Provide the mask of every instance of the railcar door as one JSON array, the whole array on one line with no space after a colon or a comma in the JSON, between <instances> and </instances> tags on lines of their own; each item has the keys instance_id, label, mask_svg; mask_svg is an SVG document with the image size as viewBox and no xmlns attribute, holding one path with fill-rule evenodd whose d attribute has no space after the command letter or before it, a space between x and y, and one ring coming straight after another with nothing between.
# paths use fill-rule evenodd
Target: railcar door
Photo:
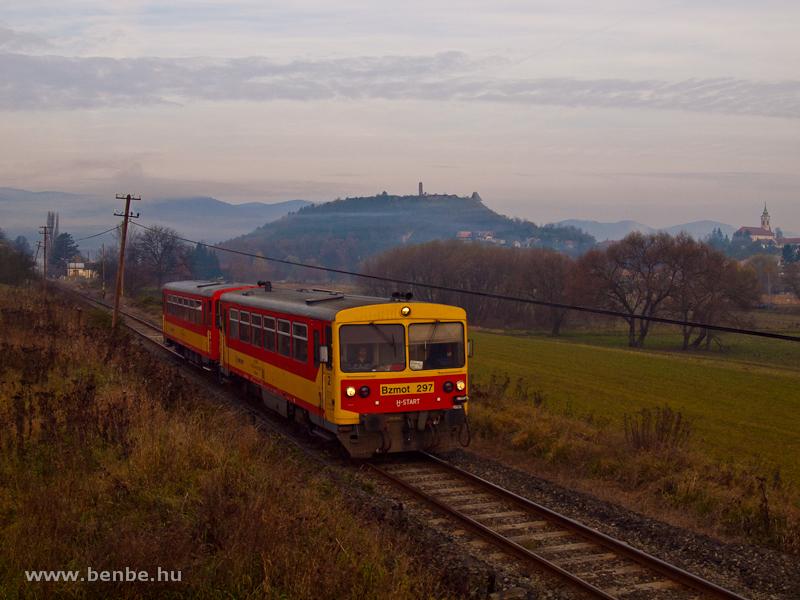
<instances>
[{"instance_id":1,"label":"railcar door","mask_svg":"<svg viewBox=\"0 0 800 600\"><path fill-rule=\"evenodd\" d=\"M223 307L221 302L217 301L216 304L216 310L218 314L217 319L219 326L220 365L220 373L227 375L228 355L227 337L228 325L228 311Z\"/></svg>"},{"instance_id":2,"label":"railcar door","mask_svg":"<svg viewBox=\"0 0 800 600\"><path fill-rule=\"evenodd\" d=\"M324 406L325 410L330 416L329 420L334 421L335 401L333 379L332 360L333 362L332 341L333 336L332 331L332 326L328 324L324 327L325 337L323 344L328 348L328 361L322 367Z\"/></svg>"}]
</instances>

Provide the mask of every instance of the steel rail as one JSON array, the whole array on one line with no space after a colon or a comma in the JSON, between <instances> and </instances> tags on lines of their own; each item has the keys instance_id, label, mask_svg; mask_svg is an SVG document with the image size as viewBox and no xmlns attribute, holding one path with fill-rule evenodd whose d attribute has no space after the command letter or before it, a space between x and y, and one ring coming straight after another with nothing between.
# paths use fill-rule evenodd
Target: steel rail
<instances>
[{"instance_id":1,"label":"steel rail","mask_svg":"<svg viewBox=\"0 0 800 600\"><path fill-rule=\"evenodd\" d=\"M444 470L516 505L521 508L632 561L660 574L671 580L682 584L709 597L724 600L747 600L743 597L695 575L562 515L429 454L424 454L427 460ZM584 588L584 584L591 585L570 574L552 563L463 514L371 463L372 468L421 499L432 504L442 511L468 526L481 536L511 551L516 556L532 560L549 571L565 577L588 592L602 598L613 598L601 590Z\"/></svg>"},{"instance_id":2,"label":"steel rail","mask_svg":"<svg viewBox=\"0 0 800 600\"><path fill-rule=\"evenodd\" d=\"M425 455L428 459L445 469L476 484L490 492L495 493L514 503L566 528L583 537L588 538L592 541L664 575L672 580L677 581L711 597L729 600L747 600L741 596L644 552L560 514L494 484L431 455Z\"/></svg>"},{"instance_id":3,"label":"steel rail","mask_svg":"<svg viewBox=\"0 0 800 600\"><path fill-rule=\"evenodd\" d=\"M442 502L425 493L372 463L367 463L369 467L394 484L416 497L434 506L446 515L458 521L485 539L520 559L533 562L549 572L567 581L572 586L595 597L605 600L617 600L617 599L582 579L536 554Z\"/></svg>"}]
</instances>

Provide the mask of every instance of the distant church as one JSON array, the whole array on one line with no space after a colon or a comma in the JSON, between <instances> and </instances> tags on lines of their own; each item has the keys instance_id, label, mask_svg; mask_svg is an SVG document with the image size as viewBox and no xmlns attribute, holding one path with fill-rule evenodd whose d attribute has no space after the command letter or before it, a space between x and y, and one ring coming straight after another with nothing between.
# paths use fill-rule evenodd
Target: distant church
<instances>
[{"instance_id":1,"label":"distant church","mask_svg":"<svg viewBox=\"0 0 800 600\"><path fill-rule=\"evenodd\" d=\"M761 216L761 227L753 227L743 226L733 234L736 236L745 236L748 232L752 240L775 240L775 235L770 226L770 217L765 203L764 211Z\"/></svg>"}]
</instances>

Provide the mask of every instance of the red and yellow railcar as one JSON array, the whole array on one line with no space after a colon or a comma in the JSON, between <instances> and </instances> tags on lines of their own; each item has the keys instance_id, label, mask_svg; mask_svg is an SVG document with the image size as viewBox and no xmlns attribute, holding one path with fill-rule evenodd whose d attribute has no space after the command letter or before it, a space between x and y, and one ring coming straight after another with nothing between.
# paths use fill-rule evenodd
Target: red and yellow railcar
<instances>
[{"instance_id":1,"label":"red and yellow railcar","mask_svg":"<svg viewBox=\"0 0 800 600\"><path fill-rule=\"evenodd\" d=\"M218 364L220 356L220 346L219 331L214 326L217 302L223 293L242 289L256 287L251 285L216 281L183 281L165 284L162 289L162 327L165 343L173 346L185 357L199 364L212 365Z\"/></svg>"},{"instance_id":2,"label":"red and yellow railcar","mask_svg":"<svg viewBox=\"0 0 800 600\"><path fill-rule=\"evenodd\" d=\"M408 298L387 299L316 290L274 290L268 282L264 287L225 292L219 298L220 353L219 366L223 376L245 379L268 407L289 418L306 421L314 432L329 439L338 439L353 457L368 457L375 453L428 449L449 450L459 443L468 444L467 405L467 365L469 344L464 310L456 307L412 301Z\"/></svg>"}]
</instances>

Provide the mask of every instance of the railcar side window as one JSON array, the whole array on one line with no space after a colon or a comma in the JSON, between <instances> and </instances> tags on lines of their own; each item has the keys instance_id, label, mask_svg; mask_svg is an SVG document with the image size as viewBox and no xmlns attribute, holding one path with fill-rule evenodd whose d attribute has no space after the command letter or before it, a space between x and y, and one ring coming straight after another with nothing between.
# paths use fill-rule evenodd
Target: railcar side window
<instances>
[{"instance_id":1,"label":"railcar side window","mask_svg":"<svg viewBox=\"0 0 800 600\"><path fill-rule=\"evenodd\" d=\"M189 299L188 312L188 319L190 323L195 323L195 300L193 299Z\"/></svg>"},{"instance_id":2,"label":"railcar side window","mask_svg":"<svg viewBox=\"0 0 800 600\"><path fill-rule=\"evenodd\" d=\"M198 324L203 324L203 308L202 301L197 300L195 306L195 322Z\"/></svg>"},{"instance_id":3,"label":"railcar side window","mask_svg":"<svg viewBox=\"0 0 800 600\"><path fill-rule=\"evenodd\" d=\"M239 339L239 311L236 309L230 309L229 314L229 335L231 339Z\"/></svg>"},{"instance_id":4,"label":"railcar side window","mask_svg":"<svg viewBox=\"0 0 800 600\"><path fill-rule=\"evenodd\" d=\"M292 344L293 358L298 361L306 364L308 360L308 338L307 325L299 323L292 323Z\"/></svg>"},{"instance_id":5,"label":"railcar side window","mask_svg":"<svg viewBox=\"0 0 800 600\"><path fill-rule=\"evenodd\" d=\"M401 371L405 369L405 330L402 324L369 324L367 325L343 325L339 330L340 364L343 372L383 371Z\"/></svg>"},{"instance_id":6,"label":"railcar side window","mask_svg":"<svg viewBox=\"0 0 800 600\"><path fill-rule=\"evenodd\" d=\"M241 310L240 315L240 319L239 336L240 340L249 343L250 341L250 313Z\"/></svg>"},{"instance_id":7,"label":"railcar side window","mask_svg":"<svg viewBox=\"0 0 800 600\"><path fill-rule=\"evenodd\" d=\"M278 332L277 348L280 355L287 357L291 357L291 335L290 322L282 319L277 320L278 327L277 334Z\"/></svg>"},{"instance_id":8,"label":"railcar side window","mask_svg":"<svg viewBox=\"0 0 800 600\"><path fill-rule=\"evenodd\" d=\"M274 353L276 346L275 318L266 316L263 317L263 327L264 331L263 336L263 345L264 349Z\"/></svg>"},{"instance_id":9,"label":"railcar side window","mask_svg":"<svg viewBox=\"0 0 800 600\"><path fill-rule=\"evenodd\" d=\"M181 309L182 310L181 317L184 320L188 320L188 298L183 297L185 298L182 298Z\"/></svg>"},{"instance_id":10,"label":"railcar side window","mask_svg":"<svg viewBox=\"0 0 800 600\"><path fill-rule=\"evenodd\" d=\"M458 322L436 322L432 323L409 324L409 365L412 370L429 370L455 368L462 368L465 364L464 339L463 324Z\"/></svg>"},{"instance_id":11,"label":"railcar side window","mask_svg":"<svg viewBox=\"0 0 800 600\"><path fill-rule=\"evenodd\" d=\"M260 348L262 345L262 319L261 315L253 314L251 316L251 341L252 345Z\"/></svg>"}]
</instances>

